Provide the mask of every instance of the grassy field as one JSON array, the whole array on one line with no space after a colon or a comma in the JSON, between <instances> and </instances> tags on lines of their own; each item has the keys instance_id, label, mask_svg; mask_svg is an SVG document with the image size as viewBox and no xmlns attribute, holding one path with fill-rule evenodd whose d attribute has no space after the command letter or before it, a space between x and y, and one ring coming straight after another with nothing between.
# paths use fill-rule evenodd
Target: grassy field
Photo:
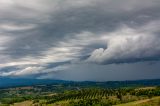
<instances>
[{"instance_id":1,"label":"grassy field","mask_svg":"<svg viewBox=\"0 0 160 106\"><path fill-rule=\"evenodd\" d=\"M160 106L160 96L156 97L154 97L150 99L139 100L137 101L127 103L123 104L115 105L113 106ZM40 106L32 103L34 102L32 101L23 101L25 102L15 103L12 105L9 106ZM72 101L62 101L52 104L42 105L45 106L70 106L69 103L70 102ZM99 106L98 104L97 106Z\"/></svg>"},{"instance_id":2,"label":"grassy field","mask_svg":"<svg viewBox=\"0 0 160 106\"><path fill-rule=\"evenodd\" d=\"M146 99L133 102L123 104L115 105L116 106L160 106L160 96L156 97L154 97L150 99Z\"/></svg>"}]
</instances>

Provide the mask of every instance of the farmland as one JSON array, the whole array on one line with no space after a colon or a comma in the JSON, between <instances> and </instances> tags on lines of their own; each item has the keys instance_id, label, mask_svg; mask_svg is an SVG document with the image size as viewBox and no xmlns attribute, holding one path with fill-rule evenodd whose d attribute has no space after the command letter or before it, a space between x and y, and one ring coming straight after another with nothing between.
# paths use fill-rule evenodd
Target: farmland
<instances>
[{"instance_id":1,"label":"farmland","mask_svg":"<svg viewBox=\"0 0 160 106\"><path fill-rule=\"evenodd\" d=\"M59 83L47 84L24 86L11 87L1 88L0 91L0 106L156 106L160 104L160 88L157 84L153 84L156 82L148 81L126 81L128 82L123 81L125 82L64 82Z\"/></svg>"}]
</instances>

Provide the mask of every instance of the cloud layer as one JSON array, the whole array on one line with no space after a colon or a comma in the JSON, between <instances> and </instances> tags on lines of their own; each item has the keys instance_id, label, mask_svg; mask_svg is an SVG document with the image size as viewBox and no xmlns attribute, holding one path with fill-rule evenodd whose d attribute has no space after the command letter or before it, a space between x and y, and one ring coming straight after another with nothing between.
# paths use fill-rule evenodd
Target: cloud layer
<instances>
[{"instance_id":1,"label":"cloud layer","mask_svg":"<svg viewBox=\"0 0 160 106\"><path fill-rule=\"evenodd\" d=\"M72 73L66 70L76 70L75 66L80 65L82 68L84 64L89 64L94 67L101 67L98 65L105 65L107 72L107 66L114 64L122 65L121 63L133 64L140 62L148 64L147 62L159 62L160 58L160 33L159 29L160 25L160 0L121 0L117 1L109 0L77 0L79 1L71 0L60 1L58 0L30 0L26 1L22 0L0 0L1 7L0 8L0 61L0 76L21 77L26 77L47 78L49 73L53 78L57 75L62 76L56 73L67 71L65 72ZM85 66L83 70L87 70ZM134 70L139 70L142 68L136 69ZM89 71L93 70L88 68ZM131 65L128 69L130 70ZM119 67L115 65L114 67Z\"/></svg>"},{"instance_id":2,"label":"cloud layer","mask_svg":"<svg viewBox=\"0 0 160 106\"><path fill-rule=\"evenodd\" d=\"M106 37L107 45L107 49L101 48L94 50L88 60L89 61L94 62L107 64L118 63L127 63L132 62L147 61L160 60L160 46L159 48L160 42L160 37L158 32L158 34L154 34L159 31L160 23L159 21L154 21L156 22L152 22L142 27L139 27L135 29L131 29L127 27L121 27L121 29L110 34Z\"/></svg>"}]
</instances>

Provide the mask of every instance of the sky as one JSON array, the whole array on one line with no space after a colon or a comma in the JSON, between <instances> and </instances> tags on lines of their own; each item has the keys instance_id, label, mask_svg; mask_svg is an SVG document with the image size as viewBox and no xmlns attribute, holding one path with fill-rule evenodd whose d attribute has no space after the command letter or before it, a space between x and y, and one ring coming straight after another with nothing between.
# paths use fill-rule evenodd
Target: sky
<instances>
[{"instance_id":1,"label":"sky","mask_svg":"<svg viewBox=\"0 0 160 106\"><path fill-rule=\"evenodd\" d=\"M149 79L160 78L160 4L160 0L0 0L0 73L0 77L26 78L45 79L55 79L81 81L97 81L126 80Z\"/></svg>"}]
</instances>

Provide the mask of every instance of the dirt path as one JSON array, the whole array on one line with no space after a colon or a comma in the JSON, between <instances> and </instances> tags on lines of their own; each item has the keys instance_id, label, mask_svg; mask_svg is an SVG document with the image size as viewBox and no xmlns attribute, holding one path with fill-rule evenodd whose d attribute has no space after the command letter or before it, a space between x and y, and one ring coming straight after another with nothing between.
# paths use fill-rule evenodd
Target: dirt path
<instances>
[{"instance_id":1,"label":"dirt path","mask_svg":"<svg viewBox=\"0 0 160 106\"><path fill-rule=\"evenodd\" d=\"M135 105L144 103L150 101L152 99L144 99L146 100L141 100L137 101L134 103Z\"/></svg>"}]
</instances>

